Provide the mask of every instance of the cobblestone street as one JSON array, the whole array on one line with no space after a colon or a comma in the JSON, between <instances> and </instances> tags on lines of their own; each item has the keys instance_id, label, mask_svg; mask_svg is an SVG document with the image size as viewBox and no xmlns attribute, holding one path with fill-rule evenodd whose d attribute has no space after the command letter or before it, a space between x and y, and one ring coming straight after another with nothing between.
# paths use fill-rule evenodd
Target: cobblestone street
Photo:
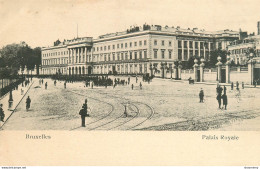
<instances>
[{"instance_id":1,"label":"cobblestone street","mask_svg":"<svg viewBox=\"0 0 260 169\"><path fill-rule=\"evenodd\" d=\"M259 106L260 97L258 88L250 88L240 89L240 97L237 96L236 90L230 90L230 86L227 86L228 105L227 110L218 109L216 97L216 85L204 84L199 84L189 85L187 81L178 81L167 79L154 79L150 84L141 81L141 77L136 84L135 78L131 78L130 85L111 87L106 88L102 87L94 87L93 89L84 87L84 83L79 82L75 83L67 83L67 89L63 89L63 82L58 82L56 87L51 79L43 79L48 82L48 90L45 90L43 85L38 85L38 79L34 79L34 83L27 94L32 100L30 111L26 111L25 106L25 97L20 103L15 111L3 127L3 130L171 130L182 131L193 130L197 131L204 130L259 130L258 124L260 115ZM86 117L86 127L82 129L79 111L86 97L88 100L88 105L90 109L90 117ZM204 103L199 103L199 92L202 87L205 95ZM127 108L127 118L124 114L125 104ZM140 80L144 86L141 90L139 87ZM125 80L128 77L117 77ZM131 89L131 84L134 84L134 90Z\"/></svg>"}]
</instances>

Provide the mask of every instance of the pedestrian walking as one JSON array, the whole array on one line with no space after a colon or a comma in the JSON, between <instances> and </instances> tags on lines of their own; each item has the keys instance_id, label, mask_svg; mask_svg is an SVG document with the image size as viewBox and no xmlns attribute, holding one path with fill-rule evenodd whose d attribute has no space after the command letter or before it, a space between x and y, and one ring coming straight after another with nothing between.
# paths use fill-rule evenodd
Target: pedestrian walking
<instances>
[{"instance_id":1,"label":"pedestrian walking","mask_svg":"<svg viewBox=\"0 0 260 169\"><path fill-rule=\"evenodd\" d=\"M131 86L133 91L134 85L132 84Z\"/></svg>"},{"instance_id":2,"label":"pedestrian walking","mask_svg":"<svg viewBox=\"0 0 260 169\"><path fill-rule=\"evenodd\" d=\"M255 88L256 88L257 82L255 79L254 83L253 83Z\"/></svg>"},{"instance_id":3,"label":"pedestrian walking","mask_svg":"<svg viewBox=\"0 0 260 169\"><path fill-rule=\"evenodd\" d=\"M239 90L239 82L237 80L236 85L236 89Z\"/></svg>"},{"instance_id":4,"label":"pedestrian walking","mask_svg":"<svg viewBox=\"0 0 260 169\"><path fill-rule=\"evenodd\" d=\"M56 82L57 83L55 79L54 84L54 86L56 86Z\"/></svg>"},{"instance_id":5,"label":"pedestrian walking","mask_svg":"<svg viewBox=\"0 0 260 169\"><path fill-rule=\"evenodd\" d=\"M136 84L138 81L138 77L136 75Z\"/></svg>"},{"instance_id":6,"label":"pedestrian walking","mask_svg":"<svg viewBox=\"0 0 260 169\"><path fill-rule=\"evenodd\" d=\"M26 100L26 110L28 111L30 107L31 100L29 96L28 96Z\"/></svg>"},{"instance_id":7,"label":"pedestrian walking","mask_svg":"<svg viewBox=\"0 0 260 169\"><path fill-rule=\"evenodd\" d=\"M225 108L225 110L227 110L227 106L228 102L226 93L225 92L222 96L223 101L223 105Z\"/></svg>"},{"instance_id":8,"label":"pedestrian walking","mask_svg":"<svg viewBox=\"0 0 260 169\"><path fill-rule=\"evenodd\" d=\"M3 108L3 104L0 104L0 119L3 123L4 121L5 116L2 106Z\"/></svg>"},{"instance_id":9,"label":"pedestrian walking","mask_svg":"<svg viewBox=\"0 0 260 169\"><path fill-rule=\"evenodd\" d=\"M45 83L45 88L46 90L48 85L46 81Z\"/></svg>"},{"instance_id":10,"label":"pedestrian walking","mask_svg":"<svg viewBox=\"0 0 260 169\"><path fill-rule=\"evenodd\" d=\"M199 93L200 103L203 103L204 97L204 92L202 88L201 89Z\"/></svg>"},{"instance_id":11,"label":"pedestrian walking","mask_svg":"<svg viewBox=\"0 0 260 169\"><path fill-rule=\"evenodd\" d=\"M219 106L219 109L221 109L221 94L218 94L216 98L218 102Z\"/></svg>"},{"instance_id":12,"label":"pedestrian walking","mask_svg":"<svg viewBox=\"0 0 260 169\"><path fill-rule=\"evenodd\" d=\"M233 90L234 85L232 81L231 84L231 90Z\"/></svg>"},{"instance_id":13,"label":"pedestrian walking","mask_svg":"<svg viewBox=\"0 0 260 169\"><path fill-rule=\"evenodd\" d=\"M66 89L66 80L64 83L64 89Z\"/></svg>"},{"instance_id":14,"label":"pedestrian walking","mask_svg":"<svg viewBox=\"0 0 260 169\"><path fill-rule=\"evenodd\" d=\"M91 87L93 90L94 83L92 80Z\"/></svg>"},{"instance_id":15,"label":"pedestrian walking","mask_svg":"<svg viewBox=\"0 0 260 169\"><path fill-rule=\"evenodd\" d=\"M140 81L140 88L142 91L142 83Z\"/></svg>"},{"instance_id":16,"label":"pedestrian walking","mask_svg":"<svg viewBox=\"0 0 260 169\"><path fill-rule=\"evenodd\" d=\"M242 89L244 89L244 82L242 82Z\"/></svg>"},{"instance_id":17,"label":"pedestrian walking","mask_svg":"<svg viewBox=\"0 0 260 169\"><path fill-rule=\"evenodd\" d=\"M224 93L226 93L226 89L227 91L225 84L224 86Z\"/></svg>"}]
</instances>

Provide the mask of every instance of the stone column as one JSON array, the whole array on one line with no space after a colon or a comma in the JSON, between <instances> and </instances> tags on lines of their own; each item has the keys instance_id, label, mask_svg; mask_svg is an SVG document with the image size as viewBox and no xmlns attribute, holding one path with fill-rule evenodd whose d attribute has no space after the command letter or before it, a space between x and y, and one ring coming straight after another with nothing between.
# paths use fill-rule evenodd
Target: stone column
<instances>
[{"instance_id":1,"label":"stone column","mask_svg":"<svg viewBox=\"0 0 260 169\"><path fill-rule=\"evenodd\" d=\"M198 66L198 61L196 58L194 61L194 67L193 65L194 69L194 81L197 82L198 82L198 70L197 72L198 68L199 64Z\"/></svg>"},{"instance_id":2,"label":"stone column","mask_svg":"<svg viewBox=\"0 0 260 169\"><path fill-rule=\"evenodd\" d=\"M230 65L231 63L229 55L227 56L226 69L226 83L230 83Z\"/></svg>"},{"instance_id":3,"label":"stone column","mask_svg":"<svg viewBox=\"0 0 260 169\"><path fill-rule=\"evenodd\" d=\"M204 82L204 67L205 65L203 57L201 60L200 69L200 82Z\"/></svg>"},{"instance_id":4,"label":"stone column","mask_svg":"<svg viewBox=\"0 0 260 169\"><path fill-rule=\"evenodd\" d=\"M178 69L179 78L181 81L181 76L182 66L179 62Z\"/></svg>"},{"instance_id":5,"label":"stone column","mask_svg":"<svg viewBox=\"0 0 260 169\"><path fill-rule=\"evenodd\" d=\"M178 69L177 65L173 64L174 72L174 76L176 81L178 78Z\"/></svg>"},{"instance_id":6,"label":"stone column","mask_svg":"<svg viewBox=\"0 0 260 169\"><path fill-rule=\"evenodd\" d=\"M249 59L248 66L248 75L250 79L251 85L255 84L254 83L254 68L255 62L252 58L250 61Z\"/></svg>"},{"instance_id":7,"label":"stone column","mask_svg":"<svg viewBox=\"0 0 260 169\"><path fill-rule=\"evenodd\" d=\"M218 62L216 65L218 70L217 71L218 75L217 76L217 80L220 84L221 82L221 70L222 66L221 57L220 56L217 58Z\"/></svg>"},{"instance_id":8,"label":"stone column","mask_svg":"<svg viewBox=\"0 0 260 169\"><path fill-rule=\"evenodd\" d=\"M87 47L85 47L85 56L84 63L88 62L87 61Z\"/></svg>"}]
</instances>

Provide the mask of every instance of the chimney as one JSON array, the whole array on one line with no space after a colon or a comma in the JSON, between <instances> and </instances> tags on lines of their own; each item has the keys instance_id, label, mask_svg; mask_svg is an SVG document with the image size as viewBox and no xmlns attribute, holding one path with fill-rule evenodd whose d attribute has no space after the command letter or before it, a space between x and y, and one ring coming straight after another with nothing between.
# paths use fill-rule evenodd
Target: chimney
<instances>
[{"instance_id":1,"label":"chimney","mask_svg":"<svg viewBox=\"0 0 260 169\"><path fill-rule=\"evenodd\" d=\"M258 35L260 35L260 21L258 21L257 26L257 31L258 29L257 34Z\"/></svg>"}]
</instances>

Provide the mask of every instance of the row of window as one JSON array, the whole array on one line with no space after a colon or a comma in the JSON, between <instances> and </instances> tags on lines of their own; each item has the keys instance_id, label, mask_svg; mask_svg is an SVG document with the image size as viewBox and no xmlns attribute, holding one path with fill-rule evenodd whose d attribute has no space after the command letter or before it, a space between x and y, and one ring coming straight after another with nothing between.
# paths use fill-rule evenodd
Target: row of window
<instances>
[{"instance_id":1,"label":"row of window","mask_svg":"<svg viewBox=\"0 0 260 169\"><path fill-rule=\"evenodd\" d=\"M64 64L68 64L68 59L66 59L60 58L62 59L57 58L55 59L43 59L42 64L45 65L49 65Z\"/></svg>"},{"instance_id":2,"label":"row of window","mask_svg":"<svg viewBox=\"0 0 260 169\"><path fill-rule=\"evenodd\" d=\"M205 46L205 49L209 49L210 46L210 49L213 49L213 43L201 42L187 41L183 41L179 40L178 43L178 48L183 48L181 47L188 48L188 45L190 49L191 48L195 47L195 49L198 49L200 46L200 49L203 49Z\"/></svg>"},{"instance_id":3,"label":"row of window","mask_svg":"<svg viewBox=\"0 0 260 169\"><path fill-rule=\"evenodd\" d=\"M60 52L52 52L44 54L42 54L43 57L54 56L58 56L68 54L68 51L62 51Z\"/></svg>"},{"instance_id":4,"label":"row of window","mask_svg":"<svg viewBox=\"0 0 260 169\"><path fill-rule=\"evenodd\" d=\"M93 55L93 60L91 61L98 61L96 62L103 61L107 61L124 60L131 60L136 59L134 60L141 59L147 59L147 51L137 51L133 52L129 52L129 55L126 51L126 53L120 53L114 54L116 53L111 54L97 55ZM91 60L91 56L89 56L89 60Z\"/></svg>"},{"instance_id":5,"label":"row of window","mask_svg":"<svg viewBox=\"0 0 260 169\"><path fill-rule=\"evenodd\" d=\"M172 59L172 51L170 50L168 50L168 58L166 58L165 52L166 54L165 50L161 50L160 53L161 51L161 59ZM154 50L154 58L157 59L158 57L158 50Z\"/></svg>"},{"instance_id":6,"label":"row of window","mask_svg":"<svg viewBox=\"0 0 260 169\"><path fill-rule=\"evenodd\" d=\"M199 56L203 57L207 59L208 58L210 53L208 53L210 52L206 50L204 54L204 50L195 50L195 52L192 51L194 50L190 50L184 49L186 50L178 49L178 60L183 60L187 61L189 57L195 56Z\"/></svg>"},{"instance_id":7,"label":"row of window","mask_svg":"<svg viewBox=\"0 0 260 169\"><path fill-rule=\"evenodd\" d=\"M117 46L117 50L118 49L122 48L120 49L126 48L128 47L128 43L121 43L121 44L104 46L98 47L93 47L93 51L104 51L112 49L111 48L112 46L113 51ZM132 45L137 46L138 43L140 47L141 46L143 45L145 46L147 45L147 41L145 40L143 41L139 41L139 44L137 41L133 43L134 42L129 42L129 47L130 47L134 46Z\"/></svg>"},{"instance_id":8,"label":"row of window","mask_svg":"<svg viewBox=\"0 0 260 169\"><path fill-rule=\"evenodd\" d=\"M248 52L248 48L242 48L240 49L231 50L230 52L232 54L244 54ZM259 49L255 51L257 52L255 53L260 53L260 49Z\"/></svg>"}]
</instances>

